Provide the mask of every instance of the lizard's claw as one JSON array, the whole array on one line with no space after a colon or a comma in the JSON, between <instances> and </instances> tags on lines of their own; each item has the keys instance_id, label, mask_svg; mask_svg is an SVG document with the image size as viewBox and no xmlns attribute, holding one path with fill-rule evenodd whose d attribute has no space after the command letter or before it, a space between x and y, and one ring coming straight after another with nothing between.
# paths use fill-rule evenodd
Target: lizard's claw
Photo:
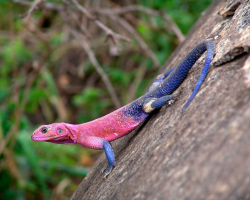
<instances>
[{"instance_id":1,"label":"lizard's claw","mask_svg":"<svg viewBox=\"0 0 250 200\"><path fill-rule=\"evenodd\" d=\"M104 167L103 167L100 172L100 174L103 174L108 167L108 165Z\"/></svg>"},{"instance_id":2,"label":"lizard's claw","mask_svg":"<svg viewBox=\"0 0 250 200\"><path fill-rule=\"evenodd\" d=\"M114 169L115 165L113 164L114 165L109 165L104 167L101 171L101 173L104 173L104 177L102 178L106 179L109 174L110 174L113 169Z\"/></svg>"},{"instance_id":3,"label":"lizard's claw","mask_svg":"<svg viewBox=\"0 0 250 200\"><path fill-rule=\"evenodd\" d=\"M108 171L105 172L104 175L103 179L106 179L109 174L111 173L112 169L110 170L109 168Z\"/></svg>"}]
</instances>

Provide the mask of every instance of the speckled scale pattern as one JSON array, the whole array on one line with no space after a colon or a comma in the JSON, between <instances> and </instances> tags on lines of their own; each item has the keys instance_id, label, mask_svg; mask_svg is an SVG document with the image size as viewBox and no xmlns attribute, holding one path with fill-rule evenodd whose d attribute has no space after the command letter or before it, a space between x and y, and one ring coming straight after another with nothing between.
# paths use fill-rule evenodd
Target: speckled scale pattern
<instances>
[{"instance_id":1,"label":"speckled scale pattern","mask_svg":"<svg viewBox=\"0 0 250 200\"><path fill-rule=\"evenodd\" d=\"M195 47L181 62L179 66L174 68L174 69L169 75L161 84L159 89L154 91L153 96L159 98L159 97L171 94L176 90L183 81L187 75L188 72L194 64L205 51L207 50L207 56L206 60L201 76L205 77L209 67L209 65L213 56L214 48L214 44L210 41L204 41ZM197 82L198 88L199 88L204 78L202 78L202 80ZM193 96L194 97L197 92L197 91L191 95Z\"/></svg>"},{"instance_id":2,"label":"speckled scale pattern","mask_svg":"<svg viewBox=\"0 0 250 200\"><path fill-rule=\"evenodd\" d=\"M137 100L105 116L92 121L83 124L79 124L79 130L78 137L81 137L81 134L84 138L87 134L89 136L93 136L105 139L107 141L112 141L123 136L127 134L136 128L149 114L142 111L141 107L136 105L138 105Z\"/></svg>"},{"instance_id":3,"label":"speckled scale pattern","mask_svg":"<svg viewBox=\"0 0 250 200\"><path fill-rule=\"evenodd\" d=\"M83 134L78 134L77 138L76 143L84 147L94 149L100 150L103 149L103 144L105 140L99 137L90 136Z\"/></svg>"}]
</instances>

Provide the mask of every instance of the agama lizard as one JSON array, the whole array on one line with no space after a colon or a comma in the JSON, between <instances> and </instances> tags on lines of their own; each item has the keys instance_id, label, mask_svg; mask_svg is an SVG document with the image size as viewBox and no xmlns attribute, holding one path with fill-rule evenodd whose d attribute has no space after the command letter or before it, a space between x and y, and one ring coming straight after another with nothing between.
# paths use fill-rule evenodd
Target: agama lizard
<instances>
[{"instance_id":1,"label":"agama lizard","mask_svg":"<svg viewBox=\"0 0 250 200\"><path fill-rule=\"evenodd\" d=\"M60 144L78 144L84 147L101 150L104 149L108 162L108 166L101 171L106 173L103 174L105 179L115 166L115 157L110 142L128 134L132 131L148 117L153 110L158 109L165 105L170 103L176 96L176 94L172 94L180 85L186 77L188 72L194 64L206 50L207 54L204 66L195 88L187 102L182 109L184 110L190 103L198 91L207 73L214 53L214 44L210 41L204 41L196 46L182 61L179 65L158 76L149 89L148 92L136 100L113 112L107 115L92 121L85 123L76 125L65 123L56 123L48 125L42 125L32 134L31 139L35 141L42 141Z\"/></svg>"}]
</instances>

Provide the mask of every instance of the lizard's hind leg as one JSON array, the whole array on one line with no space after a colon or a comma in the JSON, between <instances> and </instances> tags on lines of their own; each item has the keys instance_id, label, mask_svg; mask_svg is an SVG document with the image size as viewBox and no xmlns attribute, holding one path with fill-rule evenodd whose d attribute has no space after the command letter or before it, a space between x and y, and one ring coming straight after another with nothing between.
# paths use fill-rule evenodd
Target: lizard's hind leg
<instances>
[{"instance_id":1,"label":"lizard's hind leg","mask_svg":"<svg viewBox=\"0 0 250 200\"><path fill-rule=\"evenodd\" d=\"M157 88L158 88L158 87L163 80L176 68L174 67L164 73L158 76L157 77L153 83L150 87L148 92L150 92Z\"/></svg>"},{"instance_id":2,"label":"lizard's hind leg","mask_svg":"<svg viewBox=\"0 0 250 200\"><path fill-rule=\"evenodd\" d=\"M110 174L115 165L115 159L112 147L110 143L104 140L103 141L103 148L105 151L106 156L108 161L108 165L101 170L101 173L104 173L104 179Z\"/></svg>"},{"instance_id":3,"label":"lizard's hind leg","mask_svg":"<svg viewBox=\"0 0 250 200\"><path fill-rule=\"evenodd\" d=\"M143 108L144 112L149 113L150 113L154 110L160 108L165 105L168 104L172 104L174 102L174 98L179 94L171 94L173 95L168 95L158 98L150 98L146 100L143 106Z\"/></svg>"}]
</instances>

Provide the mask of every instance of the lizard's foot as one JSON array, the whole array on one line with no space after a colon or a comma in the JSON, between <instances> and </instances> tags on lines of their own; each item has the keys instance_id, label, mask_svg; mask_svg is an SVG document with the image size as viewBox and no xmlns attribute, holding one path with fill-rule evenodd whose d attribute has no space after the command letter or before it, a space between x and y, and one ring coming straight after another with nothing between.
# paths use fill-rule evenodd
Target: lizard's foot
<instances>
[{"instance_id":1,"label":"lizard's foot","mask_svg":"<svg viewBox=\"0 0 250 200\"><path fill-rule=\"evenodd\" d=\"M115 166L114 163L113 165L109 165L104 167L101 171L101 173L104 173L104 177L102 178L106 179L107 177L111 172Z\"/></svg>"},{"instance_id":2,"label":"lizard's foot","mask_svg":"<svg viewBox=\"0 0 250 200\"><path fill-rule=\"evenodd\" d=\"M105 171L109 166L108 164L107 166L103 167L100 172L100 174L103 174Z\"/></svg>"},{"instance_id":3,"label":"lizard's foot","mask_svg":"<svg viewBox=\"0 0 250 200\"><path fill-rule=\"evenodd\" d=\"M105 172L104 175L103 179L106 179L109 174L111 173L112 169L107 169L109 170Z\"/></svg>"}]
</instances>

